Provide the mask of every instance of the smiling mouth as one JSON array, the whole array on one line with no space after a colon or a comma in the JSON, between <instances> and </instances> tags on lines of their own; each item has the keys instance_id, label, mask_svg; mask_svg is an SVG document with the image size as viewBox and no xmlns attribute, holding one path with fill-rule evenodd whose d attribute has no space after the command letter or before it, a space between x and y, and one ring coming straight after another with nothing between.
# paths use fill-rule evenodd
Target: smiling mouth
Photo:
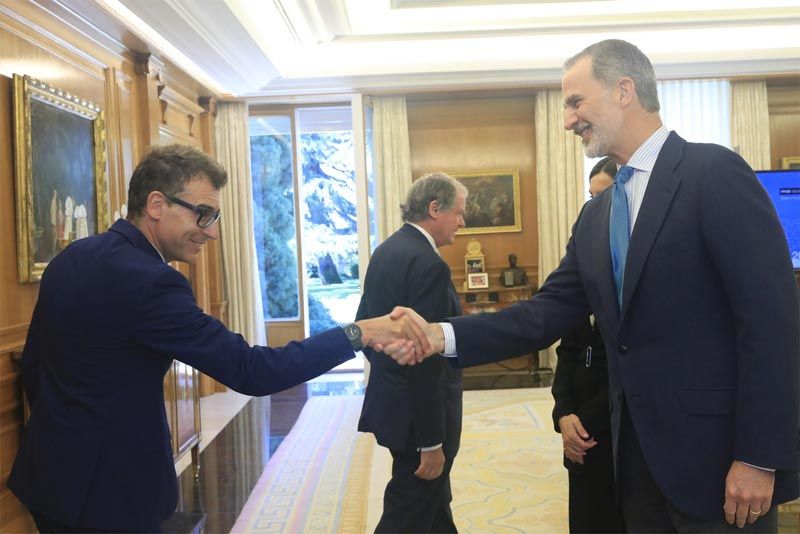
<instances>
[{"instance_id":1,"label":"smiling mouth","mask_svg":"<svg viewBox=\"0 0 800 534\"><path fill-rule=\"evenodd\" d=\"M592 130L592 126L586 123L580 125L573 128L573 132L578 136L585 140L586 138L586 134Z\"/></svg>"}]
</instances>

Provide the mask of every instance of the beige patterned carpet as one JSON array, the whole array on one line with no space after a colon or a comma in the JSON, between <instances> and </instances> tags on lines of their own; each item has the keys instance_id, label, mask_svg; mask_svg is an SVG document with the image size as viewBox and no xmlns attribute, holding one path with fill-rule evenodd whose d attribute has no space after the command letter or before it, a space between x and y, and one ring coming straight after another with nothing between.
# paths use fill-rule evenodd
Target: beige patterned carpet
<instances>
[{"instance_id":1,"label":"beige patterned carpet","mask_svg":"<svg viewBox=\"0 0 800 534\"><path fill-rule=\"evenodd\" d=\"M376 445L371 434L360 434L355 431L363 396L351 397L312 397L306 404L296 424L268 464L232 530L236 533L332 533L359 534L373 531L381 512L383 490L389 478L391 459L386 449ZM454 497L453 510L461 533L566 532L566 474L560 463L560 437L553 432L549 421L552 402L548 388L514 390L470 391L465 393L462 444L452 475Z\"/></svg>"},{"instance_id":2,"label":"beige patterned carpet","mask_svg":"<svg viewBox=\"0 0 800 534\"><path fill-rule=\"evenodd\" d=\"M567 476L561 462L561 437L553 432L550 413L553 403L549 388L530 389L467 391L464 395L464 413L461 449L456 459L451 478L454 496L452 506L456 525L462 534L543 533L567 533ZM382 504L382 493L390 472L391 458L384 448L376 446L374 450L366 527L366 532L372 532L380 516Z\"/></svg>"},{"instance_id":3,"label":"beige patterned carpet","mask_svg":"<svg viewBox=\"0 0 800 534\"><path fill-rule=\"evenodd\" d=\"M452 474L454 499L452 506L456 524L462 534L567 533L567 476L561 462L561 437L553 431L550 417L552 399L548 388L465 392L462 443ZM391 458L385 448L376 445L372 434L358 434L356 427L363 397L311 397L294 427L268 464L232 530L236 533L293 533L359 534L373 532L381 513L383 491L390 474ZM779 515L779 533L799 532L797 510Z\"/></svg>"}]
</instances>

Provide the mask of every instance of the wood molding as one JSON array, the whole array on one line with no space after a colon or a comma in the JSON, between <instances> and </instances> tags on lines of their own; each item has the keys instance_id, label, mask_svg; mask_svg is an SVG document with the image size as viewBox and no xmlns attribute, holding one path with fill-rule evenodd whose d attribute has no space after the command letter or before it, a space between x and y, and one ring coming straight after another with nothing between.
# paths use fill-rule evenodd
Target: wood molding
<instances>
[{"instance_id":1,"label":"wood molding","mask_svg":"<svg viewBox=\"0 0 800 534\"><path fill-rule=\"evenodd\" d=\"M216 117L218 100L214 97L208 96L199 96L198 99L198 104L203 108L204 112L209 113L214 117Z\"/></svg>"},{"instance_id":2,"label":"wood molding","mask_svg":"<svg viewBox=\"0 0 800 534\"><path fill-rule=\"evenodd\" d=\"M770 88L768 94L768 106L770 114L800 114L800 90L796 87L783 87L779 88Z\"/></svg>"},{"instance_id":3,"label":"wood molding","mask_svg":"<svg viewBox=\"0 0 800 534\"><path fill-rule=\"evenodd\" d=\"M152 78L160 79L164 65L162 61L158 58L149 53L142 53L136 52L134 55L134 70L137 75L145 75Z\"/></svg>"},{"instance_id":4,"label":"wood molding","mask_svg":"<svg viewBox=\"0 0 800 534\"><path fill-rule=\"evenodd\" d=\"M159 140L164 141L166 137L171 142L176 142L186 144L197 148L201 148L199 139L183 131L173 127L168 124L161 124L159 127Z\"/></svg>"},{"instance_id":5,"label":"wood molding","mask_svg":"<svg viewBox=\"0 0 800 534\"><path fill-rule=\"evenodd\" d=\"M31 11L39 8L32 3L18 2L12 9L0 3L0 28L42 49L90 76L99 80L104 80L104 70L108 65L99 59L41 25L33 21L30 17L37 16L39 21L47 18L45 13ZM85 45L98 44L94 42L89 42Z\"/></svg>"},{"instance_id":6,"label":"wood molding","mask_svg":"<svg viewBox=\"0 0 800 534\"><path fill-rule=\"evenodd\" d=\"M166 85L159 85L159 98L167 103L179 111L188 115L198 115L204 112L205 109L190 99L177 92L177 91Z\"/></svg>"}]
</instances>

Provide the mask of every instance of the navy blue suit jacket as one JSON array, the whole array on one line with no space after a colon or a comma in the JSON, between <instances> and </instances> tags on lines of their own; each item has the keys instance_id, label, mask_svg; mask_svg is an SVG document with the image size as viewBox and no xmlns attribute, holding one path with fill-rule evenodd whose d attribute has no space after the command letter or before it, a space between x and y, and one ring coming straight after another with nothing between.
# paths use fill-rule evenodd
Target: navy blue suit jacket
<instances>
[{"instance_id":1,"label":"navy blue suit jacket","mask_svg":"<svg viewBox=\"0 0 800 534\"><path fill-rule=\"evenodd\" d=\"M544 348L565 334L591 312L596 315L608 352L614 446L619 438L621 403L626 402L649 469L663 493L680 511L699 518L722 519L725 477L733 459L777 470L773 503L785 502L798 496L798 453L800 446L798 423L798 361L800 353L798 293L785 237L770 200L747 164L734 152L716 145L688 143L671 132L657 159L630 239L621 312L614 291L609 248L610 189L587 203L576 222L564 258L533 298L491 316L453 318L460 366L470 366Z\"/></svg>"},{"instance_id":2,"label":"navy blue suit jacket","mask_svg":"<svg viewBox=\"0 0 800 534\"><path fill-rule=\"evenodd\" d=\"M460 442L462 407L462 370L446 363L443 357L437 355L416 366L401 366L383 354L373 354L370 349L364 349L371 368L358 430L373 433L378 443L394 451L407 451L443 443L445 455L449 458L455 457ZM363 294L356 319L380 316L391 312L398 305L412 307L428 321L439 321L461 313L459 301L452 284L449 267L433 248L424 235L411 225L406 224L375 249L366 274Z\"/></svg>"},{"instance_id":3,"label":"navy blue suit jacket","mask_svg":"<svg viewBox=\"0 0 800 534\"><path fill-rule=\"evenodd\" d=\"M280 349L249 346L240 335L230 332L221 322L205 314L197 305L186 277L162 261L158 253L135 226L121 219L107 233L77 241L53 259L44 273L22 360L22 380L32 412L7 485L30 510L62 523L96 529L157 531L161 520L171 515L176 508L177 486L163 396L163 377L175 357L246 395L266 395L304 382L353 357L353 350L343 331L338 328Z\"/></svg>"}]
</instances>

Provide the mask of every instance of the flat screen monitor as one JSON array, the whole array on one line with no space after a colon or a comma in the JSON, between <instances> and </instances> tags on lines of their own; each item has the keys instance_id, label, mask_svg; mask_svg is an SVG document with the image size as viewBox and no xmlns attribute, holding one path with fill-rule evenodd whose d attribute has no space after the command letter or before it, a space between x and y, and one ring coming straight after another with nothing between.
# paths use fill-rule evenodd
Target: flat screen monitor
<instances>
[{"instance_id":1,"label":"flat screen monitor","mask_svg":"<svg viewBox=\"0 0 800 534\"><path fill-rule=\"evenodd\" d=\"M768 193L773 203L787 238L791 259L795 270L800 270L800 169L789 169L791 170L756 171L756 175Z\"/></svg>"}]
</instances>

